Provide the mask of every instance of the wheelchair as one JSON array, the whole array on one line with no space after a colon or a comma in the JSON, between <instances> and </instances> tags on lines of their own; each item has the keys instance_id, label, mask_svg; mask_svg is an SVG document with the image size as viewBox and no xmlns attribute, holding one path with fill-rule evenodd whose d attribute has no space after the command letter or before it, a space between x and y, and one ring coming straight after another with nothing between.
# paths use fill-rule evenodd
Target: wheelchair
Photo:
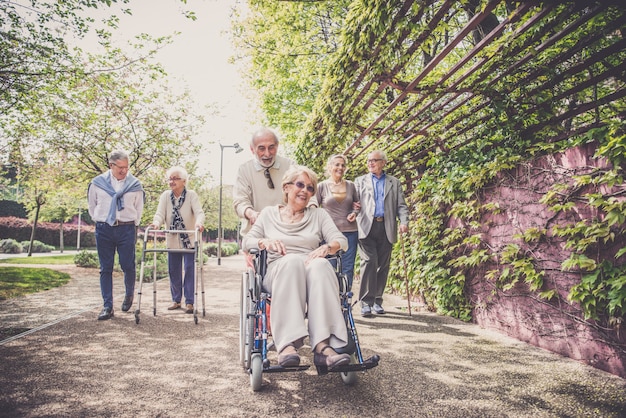
<instances>
[{"instance_id":1,"label":"wheelchair","mask_svg":"<svg viewBox=\"0 0 626 418\"><path fill-rule=\"evenodd\" d=\"M271 305L271 295L263 290L262 284L267 268L267 250L251 250L250 254L254 257L254 268L249 268L242 275L240 307L240 362L245 372L249 373L252 390L256 392L261 390L263 373L270 373L289 372L307 370L311 365L301 365L293 367L285 367L270 364L267 353L275 346L271 340L271 330L269 324ZM324 375L330 372L339 372L344 385L354 385L358 379L357 373L376 367L380 359L378 354L364 360L358 339L352 311L351 299L353 294L349 288L347 278L341 272L341 251L327 258L336 260L335 271L339 283L341 307L348 332L348 344L341 348L335 348L336 352L350 354L351 360L349 364L336 367L330 370L325 366L316 366L318 375Z\"/></svg>"}]
</instances>

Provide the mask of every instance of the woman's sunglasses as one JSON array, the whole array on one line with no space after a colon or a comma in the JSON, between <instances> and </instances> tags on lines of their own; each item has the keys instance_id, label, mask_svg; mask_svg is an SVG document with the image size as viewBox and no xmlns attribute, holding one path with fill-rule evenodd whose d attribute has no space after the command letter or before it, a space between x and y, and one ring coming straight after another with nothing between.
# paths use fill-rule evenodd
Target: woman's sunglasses
<instances>
[{"instance_id":1,"label":"woman's sunglasses","mask_svg":"<svg viewBox=\"0 0 626 418\"><path fill-rule=\"evenodd\" d=\"M307 191L311 193L314 193L315 191L314 187L311 185L306 185L302 182L300 181L296 181L298 182L290 182L286 184L293 184L300 189L302 189L306 188Z\"/></svg>"}]
</instances>

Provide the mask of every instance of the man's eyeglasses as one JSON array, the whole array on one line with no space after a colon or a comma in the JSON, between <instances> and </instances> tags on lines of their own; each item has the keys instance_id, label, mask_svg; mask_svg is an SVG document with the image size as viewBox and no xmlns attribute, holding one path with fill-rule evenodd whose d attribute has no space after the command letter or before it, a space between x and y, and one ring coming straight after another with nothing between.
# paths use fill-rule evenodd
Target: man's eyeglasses
<instances>
[{"instance_id":1,"label":"man's eyeglasses","mask_svg":"<svg viewBox=\"0 0 626 418\"><path fill-rule=\"evenodd\" d=\"M111 162L111 164L118 168L120 170L128 170L129 168L129 166L122 166L115 164L117 163Z\"/></svg>"},{"instance_id":2,"label":"man's eyeglasses","mask_svg":"<svg viewBox=\"0 0 626 418\"><path fill-rule=\"evenodd\" d=\"M306 185L302 182L299 181L295 182L290 182L286 184L293 184L300 189L302 189L306 188L307 191L311 193L313 193L315 192L315 188L311 185Z\"/></svg>"},{"instance_id":3,"label":"man's eyeglasses","mask_svg":"<svg viewBox=\"0 0 626 418\"><path fill-rule=\"evenodd\" d=\"M266 168L264 171L264 175L267 180L267 184L270 189L274 189L275 188L274 184L270 175L269 168Z\"/></svg>"},{"instance_id":4,"label":"man's eyeglasses","mask_svg":"<svg viewBox=\"0 0 626 418\"><path fill-rule=\"evenodd\" d=\"M168 182L179 181L182 179L179 177L171 177L167 179Z\"/></svg>"},{"instance_id":5,"label":"man's eyeglasses","mask_svg":"<svg viewBox=\"0 0 626 418\"><path fill-rule=\"evenodd\" d=\"M383 161L383 159L368 159L367 162L367 164L372 164L377 163L381 161Z\"/></svg>"}]
</instances>

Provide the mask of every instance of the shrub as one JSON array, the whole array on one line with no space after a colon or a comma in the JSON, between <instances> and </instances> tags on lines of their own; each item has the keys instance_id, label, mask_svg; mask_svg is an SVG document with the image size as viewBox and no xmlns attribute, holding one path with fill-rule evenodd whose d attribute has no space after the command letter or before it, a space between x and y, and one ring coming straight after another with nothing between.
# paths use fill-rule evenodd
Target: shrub
<instances>
[{"instance_id":1,"label":"shrub","mask_svg":"<svg viewBox=\"0 0 626 418\"><path fill-rule=\"evenodd\" d=\"M18 202L9 200L0 200L0 217L8 217L27 218L27 212L24 205Z\"/></svg>"},{"instance_id":2,"label":"shrub","mask_svg":"<svg viewBox=\"0 0 626 418\"><path fill-rule=\"evenodd\" d=\"M33 246L32 253L46 253L54 251L54 247L37 240L33 240ZM30 241L24 241L20 243L22 244L23 252L27 252L29 251Z\"/></svg>"},{"instance_id":3,"label":"shrub","mask_svg":"<svg viewBox=\"0 0 626 418\"><path fill-rule=\"evenodd\" d=\"M222 247L221 256L230 256L238 254L239 250L238 244L234 242L223 242ZM217 251L218 247L217 243L205 243L204 246L203 251L206 255L217 257Z\"/></svg>"},{"instance_id":4,"label":"shrub","mask_svg":"<svg viewBox=\"0 0 626 418\"><path fill-rule=\"evenodd\" d=\"M169 277L168 268L167 253L161 252L156 252L156 278L159 279ZM154 253L146 253L144 265L144 275L143 282L153 282L154 258ZM136 255L137 273L137 280L140 280L141 253L142 255L141 248L138 248Z\"/></svg>"},{"instance_id":5,"label":"shrub","mask_svg":"<svg viewBox=\"0 0 626 418\"><path fill-rule=\"evenodd\" d=\"M88 251L87 250L83 250L79 252L74 256L74 262L76 266L80 267L95 268L99 267L99 261L97 253Z\"/></svg>"},{"instance_id":6,"label":"shrub","mask_svg":"<svg viewBox=\"0 0 626 418\"><path fill-rule=\"evenodd\" d=\"M203 252L209 256L209 257L213 256L216 257L217 255L217 244L215 243L205 243L203 247Z\"/></svg>"},{"instance_id":7,"label":"shrub","mask_svg":"<svg viewBox=\"0 0 626 418\"><path fill-rule=\"evenodd\" d=\"M18 254L22 252L22 245L17 241L13 239L9 238L10 239L6 239L0 240L0 253L11 254Z\"/></svg>"},{"instance_id":8,"label":"shrub","mask_svg":"<svg viewBox=\"0 0 626 418\"><path fill-rule=\"evenodd\" d=\"M226 243L222 243L222 255L225 256L230 256L238 254L239 250L239 247L237 243L233 242L230 242Z\"/></svg>"}]
</instances>

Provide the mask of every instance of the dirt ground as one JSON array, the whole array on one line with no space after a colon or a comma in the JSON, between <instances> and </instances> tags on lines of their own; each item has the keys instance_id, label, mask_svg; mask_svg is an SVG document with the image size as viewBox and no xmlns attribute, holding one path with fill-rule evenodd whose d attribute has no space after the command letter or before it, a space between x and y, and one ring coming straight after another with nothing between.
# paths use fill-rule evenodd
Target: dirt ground
<instances>
[{"instance_id":1,"label":"dirt ground","mask_svg":"<svg viewBox=\"0 0 626 418\"><path fill-rule=\"evenodd\" d=\"M356 315L357 328L365 356L381 355L380 366L360 374L355 386L345 386L336 373L318 377L314 367L302 372L263 374L263 389L255 394L250 388L249 377L238 363L239 291L244 262L241 256L223 258L221 267L212 258L204 269L205 316L200 296L198 323L182 310L166 311L170 301L168 280L156 282L156 317L153 313L153 284L143 284L140 319L138 325L132 312L138 307L137 297L130 313L120 311L123 289L120 276L115 276L115 317L108 321L96 321L101 302L97 270L67 266L55 267L71 273L72 281L61 288L0 302L0 417L109 417L118 416L151 417L197 416L208 417L399 417L626 417L626 381L617 377L473 325L427 312L407 312L405 300L389 295L384 302L389 314L366 319ZM305 364L313 363L309 346L299 350Z\"/></svg>"}]
</instances>

